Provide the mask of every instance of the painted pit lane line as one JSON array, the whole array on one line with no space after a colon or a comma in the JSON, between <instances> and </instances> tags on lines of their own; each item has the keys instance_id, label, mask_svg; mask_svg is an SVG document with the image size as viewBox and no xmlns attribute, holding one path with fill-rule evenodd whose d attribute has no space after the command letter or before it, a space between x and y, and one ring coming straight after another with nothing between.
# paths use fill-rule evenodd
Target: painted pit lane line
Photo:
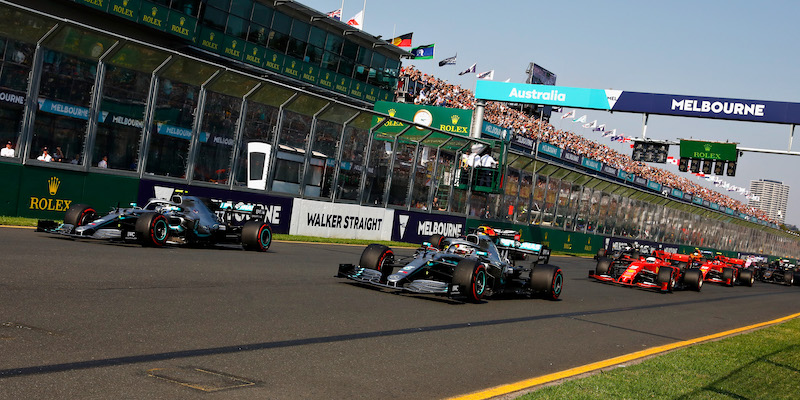
<instances>
[{"instance_id":1,"label":"painted pit lane line","mask_svg":"<svg viewBox=\"0 0 800 400\"><path fill-rule=\"evenodd\" d=\"M127 365L168 360L239 353L300 346L352 341L380 337L389 337L423 333L512 324L525 322L563 318L573 318L613 313L705 303L722 302L737 299L788 295L788 291L756 294L734 295L720 298L624 307L596 310L584 310L566 313L518 317L494 320L463 322L439 325L413 327L379 331L365 332L256 343L242 344L218 347L172 351L159 353L136 355L53 364L0 369L0 380L18 376L24 376ZM741 331L770 323L763 323L740 329ZM462 399L484 399L490 397L465 397ZM572 375L550 378L551 381ZM692 340L695 341L709 340L709 337ZM533 383L521 388L533 386L539 383ZM549 377L563 372L544 376ZM800 315L799 313L785 319ZM659 351L670 350L666 348ZM730 330L727 334L733 334ZM660 348L671 346L667 345Z\"/></svg>"},{"instance_id":2,"label":"painted pit lane line","mask_svg":"<svg viewBox=\"0 0 800 400\"><path fill-rule=\"evenodd\" d=\"M639 360L650 356L708 341L734 335L751 330L781 323L799 317L800 313L796 313L784 317L696 338L651 348L565 370L508 384L498 386L484 390L460 396L448 398L447 400L485 400L518 392L538 386L596 371L635 360Z\"/></svg>"}]
</instances>

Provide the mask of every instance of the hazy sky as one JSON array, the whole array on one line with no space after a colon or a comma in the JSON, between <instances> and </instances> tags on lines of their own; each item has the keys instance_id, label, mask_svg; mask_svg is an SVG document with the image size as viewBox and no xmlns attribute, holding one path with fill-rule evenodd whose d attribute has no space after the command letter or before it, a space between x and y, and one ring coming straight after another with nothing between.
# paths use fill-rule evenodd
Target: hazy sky
<instances>
[{"instance_id":1,"label":"hazy sky","mask_svg":"<svg viewBox=\"0 0 800 400\"><path fill-rule=\"evenodd\" d=\"M413 31L413 46L436 43L434 60L403 60L404 65L413 64L423 71L471 90L475 87L475 75L457 76L474 62L479 72L495 69L494 81L525 82L527 65L533 61L557 75L557 85L575 87L774 101L800 102L800 52L798 48L800 1L564 1L455 1L419 0L389 1L367 0L364 27L366 32L386 39ZM740 142L740 147L788 150L791 126L650 115L647 131L647 138L661 140L693 139ZM733 185L748 188L750 180L765 179L781 181L791 187L786 221L800 226L800 157L746 152L740 159L736 177L721 177ZM642 129L642 115L578 110L577 117L588 113L588 121L595 120L628 136L640 137ZM552 121L557 128L571 130L628 154L632 153L629 145L612 142L555 114ZM341 8L342 0L304 0L299 2L323 13ZM343 20L352 17L365 6L363 0L345 0ZM688 173L678 173L677 166L657 165L708 187L714 187ZM438 61L458 53L457 66L438 67ZM796 142L791 150L800 152L800 131L798 127ZM731 197L746 203L746 197L727 191ZM669 155L678 157L678 146L673 146Z\"/></svg>"}]
</instances>

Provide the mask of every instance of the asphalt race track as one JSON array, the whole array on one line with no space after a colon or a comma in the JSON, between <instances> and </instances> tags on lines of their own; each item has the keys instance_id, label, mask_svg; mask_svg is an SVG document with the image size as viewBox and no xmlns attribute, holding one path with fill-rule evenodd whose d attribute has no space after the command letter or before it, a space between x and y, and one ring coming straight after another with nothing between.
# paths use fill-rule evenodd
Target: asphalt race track
<instances>
[{"instance_id":1,"label":"asphalt race track","mask_svg":"<svg viewBox=\"0 0 800 400\"><path fill-rule=\"evenodd\" d=\"M364 247L275 242L267 254L232 249L142 248L138 246L63 239L25 229L0 228L0 398L80 399L433 399L454 396L550 373L652 347L761 322L800 312L800 288L760 283L751 288L705 285L702 292L658 293L603 284L586 278L593 260L554 256L550 261L564 269L565 283L561 301L518 299L491 300L480 304L459 304L443 298L392 294L333 277L339 263L356 263Z\"/></svg>"}]
</instances>

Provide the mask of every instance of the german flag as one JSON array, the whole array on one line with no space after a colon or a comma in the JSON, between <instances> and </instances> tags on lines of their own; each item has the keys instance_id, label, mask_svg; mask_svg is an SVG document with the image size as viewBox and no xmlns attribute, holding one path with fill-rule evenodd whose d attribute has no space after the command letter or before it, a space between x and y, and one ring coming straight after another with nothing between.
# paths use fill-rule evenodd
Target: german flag
<instances>
[{"instance_id":1,"label":"german flag","mask_svg":"<svg viewBox=\"0 0 800 400\"><path fill-rule=\"evenodd\" d=\"M391 39L390 43L398 47L411 47L412 45L412 37L413 33L407 33L407 34L399 36L395 38Z\"/></svg>"}]
</instances>

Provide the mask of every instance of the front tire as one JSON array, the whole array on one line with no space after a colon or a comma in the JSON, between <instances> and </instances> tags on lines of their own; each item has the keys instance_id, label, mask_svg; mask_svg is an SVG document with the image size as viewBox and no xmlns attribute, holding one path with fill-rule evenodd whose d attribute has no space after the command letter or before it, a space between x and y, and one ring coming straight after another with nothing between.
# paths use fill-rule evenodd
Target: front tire
<instances>
[{"instance_id":1,"label":"front tire","mask_svg":"<svg viewBox=\"0 0 800 400\"><path fill-rule=\"evenodd\" d=\"M394 260L394 255L392 250L387 246L380 244L369 244L362 253L359 263L360 267L369 269L373 269L381 272L381 282L385 282L389 275L392 273Z\"/></svg>"},{"instance_id":2,"label":"front tire","mask_svg":"<svg viewBox=\"0 0 800 400\"><path fill-rule=\"evenodd\" d=\"M137 220L135 226L137 237L142 246L147 247L161 247L166 243L169 232L169 227L167 219L164 215L157 213L143 213Z\"/></svg>"},{"instance_id":3,"label":"front tire","mask_svg":"<svg viewBox=\"0 0 800 400\"><path fill-rule=\"evenodd\" d=\"M603 257L598 260L595 270L595 274L598 275L604 275L608 274L609 271L611 266L611 259L604 257Z\"/></svg>"},{"instance_id":4,"label":"front tire","mask_svg":"<svg viewBox=\"0 0 800 400\"><path fill-rule=\"evenodd\" d=\"M85 204L77 204L69 207L65 214L64 223L72 225L76 228L87 224L97 218L96 210Z\"/></svg>"},{"instance_id":5,"label":"front tire","mask_svg":"<svg viewBox=\"0 0 800 400\"><path fill-rule=\"evenodd\" d=\"M443 235L437 234L433 234L435 235L430 236L428 242L434 247L441 250L442 249L442 245L445 238Z\"/></svg>"},{"instance_id":6,"label":"front tire","mask_svg":"<svg viewBox=\"0 0 800 400\"><path fill-rule=\"evenodd\" d=\"M242 245L245 250L265 252L270 248L272 237L272 233L270 225L265 222L251 220L245 223L242 229L241 238Z\"/></svg>"},{"instance_id":7,"label":"front tire","mask_svg":"<svg viewBox=\"0 0 800 400\"><path fill-rule=\"evenodd\" d=\"M465 259L460 261L456 266L454 271L452 283L458 286L459 293L464 294L469 302L478 303L482 301L487 285L487 274L484 265L474 260Z\"/></svg>"},{"instance_id":8,"label":"front tire","mask_svg":"<svg viewBox=\"0 0 800 400\"><path fill-rule=\"evenodd\" d=\"M552 265L540 265L533 268L530 273L530 284L532 291L532 295L539 295L545 299L556 300L559 298L563 288L564 279L563 278L563 274L560 268Z\"/></svg>"},{"instance_id":9,"label":"front tire","mask_svg":"<svg viewBox=\"0 0 800 400\"><path fill-rule=\"evenodd\" d=\"M732 268L724 267L722 269L722 280L724 281L727 286L733 287L735 284L735 272Z\"/></svg>"},{"instance_id":10,"label":"front tire","mask_svg":"<svg viewBox=\"0 0 800 400\"><path fill-rule=\"evenodd\" d=\"M675 286L675 280L673 276L674 272L672 268L668 267L660 267L658 270L658 275L657 279L659 284L667 283L667 291L672 292Z\"/></svg>"},{"instance_id":11,"label":"front tire","mask_svg":"<svg viewBox=\"0 0 800 400\"><path fill-rule=\"evenodd\" d=\"M684 284L690 289L698 292L702 289L703 283L703 279L702 272L697 269L690 269L685 272L684 279Z\"/></svg>"}]
</instances>

